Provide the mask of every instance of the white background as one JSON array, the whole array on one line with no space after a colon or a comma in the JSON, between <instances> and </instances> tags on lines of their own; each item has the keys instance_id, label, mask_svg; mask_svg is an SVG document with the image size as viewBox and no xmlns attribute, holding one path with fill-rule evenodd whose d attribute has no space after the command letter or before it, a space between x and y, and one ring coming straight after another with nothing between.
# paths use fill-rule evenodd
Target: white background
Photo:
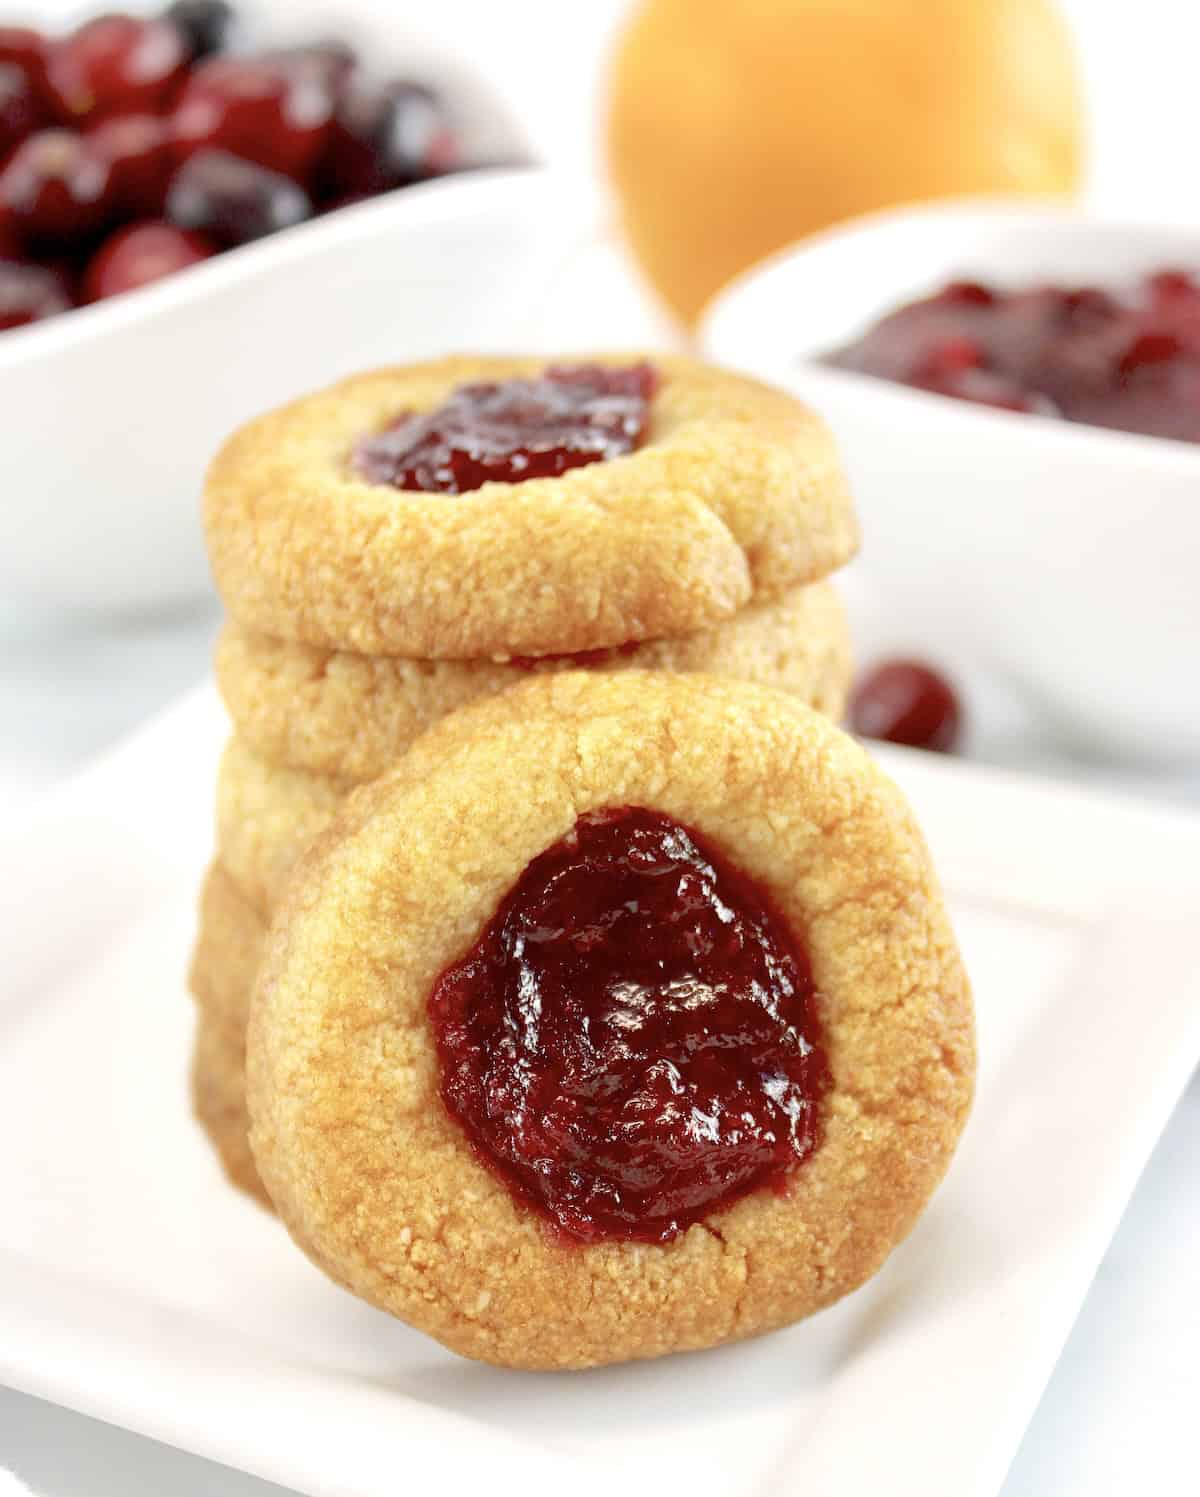
<instances>
[{"instance_id":1,"label":"white background","mask_svg":"<svg viewBox=\"0 0 1200 1497\"><path fill-rule=\"evenodd\" d=\"M1200 1491L1191 1430L1200 1387L1195 1349L1200 1323L1196 1257L1200 1223L1193 1161L1200 1156L1200 1092L1194 1084L1139 1189L1009 1478L1004 1497L1116 1497L1137 1489L1163 1496ZM0 808L26 801L30 788L51 783L203 674L215 615L207 608L178 619L73 623L6 614L0 609ZM1200 222L1195 153L1200 134L1200 94L1196 82L1200 13L1186 0L1063 0L1080 39L1093 113L1092 197L1107 209L1129 216ZM540 155L590 171L597 165L594 123L604 53L622 3L606 0L377 0L378 9L429 29L444 45L474 58L522 119ZM275 1489L15 1394L0 1392L0 1457L48 1497L102 1497L143 1493L245 1497ZM632 342L655 324L636 291L610 284L611 300L595 312L610 328L614 315L628 318ZM80 10L77 4L48 3L24 10L39 19ZM405 1483L405 1473L381 1473L381 1493ZM1131 1023L1142 995L1130 993Z\"/></svg>"}]
</instances>

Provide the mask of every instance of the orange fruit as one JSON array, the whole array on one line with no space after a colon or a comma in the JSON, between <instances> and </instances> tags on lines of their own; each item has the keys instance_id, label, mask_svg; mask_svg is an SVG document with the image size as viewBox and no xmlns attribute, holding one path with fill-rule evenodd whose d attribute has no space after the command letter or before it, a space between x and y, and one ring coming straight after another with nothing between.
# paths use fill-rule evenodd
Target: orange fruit
<instances>
[{"instance_id":1,"label":"orange fruit","mask_svg":"<svg viewBox=\"0 0 1200 1497\"><path fill-rule=\"evenodd\" d=\"M897 203L961 194L1063 194L1079 184L1083 146L1081 94L1070 32L1049 0L743 0L643 0L620 38L613 63L607 132L610 167L631 245L650 278L674 310L690 322L725 281L772 251L833 222Z\"/></svg>"}]
</instances>

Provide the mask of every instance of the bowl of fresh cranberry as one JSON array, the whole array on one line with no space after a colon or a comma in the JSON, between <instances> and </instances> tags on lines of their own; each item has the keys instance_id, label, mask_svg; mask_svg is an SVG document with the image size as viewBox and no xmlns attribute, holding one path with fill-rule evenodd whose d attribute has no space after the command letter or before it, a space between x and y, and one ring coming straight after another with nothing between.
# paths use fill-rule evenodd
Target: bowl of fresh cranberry
<instances>
[{"instance_id":1,"label":"bowl of fresh cranberry","mask_svg":"<svg viewBox=\"0 0 1200 1497\"><path fill-rule=\"evenodd\" d=\"M526 342L542 288L582 233L592 205L572 186L528 165L520 134L484 82L405 34L376 7L343 4L334 37L310 0L244 11L225 0L163 0L163 9L95 15L52 33L28 25L0 24L0 408L4 409L5 499L0 513L0 582L8 598L53 609L138 608L175 603L207 586L195 501L206 461L228 431L254 412L356 369L454 350Z\"/></svg>"},{"instance_id":2,"label":"bowl of fresh cranberry","mask_svg":"<svg viewBox=\"0 0 1200 1497\"><path fill-rule=\"evenodd\" d=\"M1200 755L1200 586L1200 232L1102 220L1066 206L970 201L896 210L819 235L748 273L716 298L703 325L703 342L712 356L790 387L825 413L838 438L862 515L866 545L856 571L874 613L892 621L905 646L958 666L986 670L1016 689L1069 750L1103 758L1195 762Z\"/></svg>"}]
</instances>

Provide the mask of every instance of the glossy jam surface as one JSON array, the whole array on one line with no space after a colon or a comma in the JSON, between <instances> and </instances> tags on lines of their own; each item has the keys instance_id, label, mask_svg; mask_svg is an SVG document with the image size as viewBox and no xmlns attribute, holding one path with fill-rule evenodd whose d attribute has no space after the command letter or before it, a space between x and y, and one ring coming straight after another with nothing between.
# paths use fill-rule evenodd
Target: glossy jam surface
<instances>
[{"instance_id":1,"label":"glossy jam surface","mask_svg":"<svg viewBox=\"0 0 1200 1497\"><path fill-rule=\"evenodd\" d=\"M634 451L645 438L658 375L651 365L644 363L624 368L595 366L549 367L539 377L460 386L433 411L404 415L383 431L360 442L353 459L357 471L368 480L408 490L457 494L473 491L489 481L514 482L559 475L574 468Z\"/></svg>"},{"instance_id":2,"label":"glossy jam surface","mask_svg":"<svg viewBox=\"0 0 1200 1497\"><path fill-rule=\"evenodd\" d=\"M438 979L428 1003L441 1063L443 1099L480 1154L517 1196L574 1239L662 1242L754 1189L784 1187L789 1173L819 1144L828 1078L808 960L797 938L760 890L699 835L654 810L628 806L583 815L570 833L531 862L470 951Z\"/></svg>"},{"instance_id":3,"label":"glossy jam surface","mask_svg":"<svg viewBox=\"0 0 1200 1497\"><path fill-rule=\"evenodd\" d=\"M973 282L953 282L931 297L907 304L881 320L857 341L827 356L829 364L964 400L1130 432L1200 443L1200 276L1183 270L1163 270L1147 276L1123 293L1094 287L1038 286L1008 292Z\"/></svg>"}]
</instances>

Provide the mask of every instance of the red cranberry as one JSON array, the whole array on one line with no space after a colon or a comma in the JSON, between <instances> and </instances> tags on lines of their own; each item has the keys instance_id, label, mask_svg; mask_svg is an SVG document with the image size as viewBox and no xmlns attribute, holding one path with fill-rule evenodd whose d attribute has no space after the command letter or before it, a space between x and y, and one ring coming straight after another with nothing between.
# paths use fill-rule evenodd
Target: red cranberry
<instances>
[{"instance_id":1,"label":"red cranberry","mask_svg":"<svg viewBox=\"0 0 1200 1497\"><path fill-rule=\"evenodd\" d=\"M164 223L148 222L125 227L107 239L88 264L83 280L84 300L96 301L139 288L209 258L218 251L218 247L202 235L185 231Z\"/></svg>"},{"instance_id":2,"label":"red cranberry","mask_svg":"<svg viewBox=\"0 0 1200 1497\"><path fill-rule=\"evenodd\" d=\"M880 664L866 674L855 687L850 704L850 721L855 732L865 737L914 747L946 752L954 748L959 738L962 724L962 713L956 693L946 680L932 668L912 660L894 660Z\"/></svg>"},{"instance_id":3,"label":"red cranberry","mask_svg":"<svg viewBox=\"0 0 1200 1497\"><path fill-rule=\"evenodd\" d=\"M65 279L58 273L50 268L0 259L0 332L50 317L69 309L73 304Z\"/></svg>"},{"instance_id":4,"label":"red cranberry","mask_svg":"<svg viewBox=\"0 0 1200 1497\"><path fill-rule=\"evenodd\" d=\"M357 81L347 88L339 105L319 172L320 191L329 198L370 195L437 175L456 166L459 157L456 137L438 95L422 85L398 80L378 88Z\"/></svg>"},{"instance_id":5,"label":"red cranberry","mask_svg":"<svg viewBox=\"0 0 1200 1497\"><path fill-rule=\"evenodd\" d=\"M195 61L213 54L229 50L238 29L236 13L227 0L176 0L163 12L163 19L176 27L183 35L190 57Z\"/></svg>"},{"instance_id":6,"label":"red cranberry","mask_svg":"<svg viewBox=\"0 0 1200 1497\"><path fill-rule=\"evenodd\" d=\"M46 123L46 117L32 79L25 69L14 63L0 63L0 162L4 161L20 143Z\"/></svg>"},{"instance_id":7,"label":"red cranberry","mask_svg":"<svg viewBox=\"0 0 1200 1497\"><path fill-rule=\"evenodd\" d=\"M145 20L117 13L95 18L50 48L47 65L47 86L64 121L93 121L116 114L161 112L169 107L186 70L187 54L183 38L174 27L160 20Z\"/></svg>"},{"instance_id":8,"label":"red cranberry","mask_svg":"<svg viewBox=\"0 0 1200 1497\"><path fill-rule=\"evenodd\" d=\"M1148 368L1161 365L1177 358L1184 353L1184 345L1180 338L1169 332L1152 330L1140 333L1134 337L1120 357L1118 366L1121 376L1128 376Z\"/></svg>"},{"instance_id":9,"label":"red cranberry","mask_svg":"<svg viewBox=\"0 0 1200 1497\"><path fill-rule=\"evenodd\" d=\"M459 386L437 409L405 417L359 444L354 458L357 469L370 481L409 490L458 494L476 490L486 482L518 482L540 477L556 477L568 470L628 453L641 444L649 423L649 405L658 382L655 368L645 363L619 369L591 365L547 368L541 377Z\"/></svg>"},{"instance_id":10,"label":"red cranberry","mask_svg":"<svg viewBox=\"0 0 1200 1497\"><path fill-rule=\"evenodd\" d=\"M226 151L302 181L323 145L333 111L333 96L326 82L303 69L290 70L282 64L231 58L215 58L198 66L182 92L174 121L177 149L183 157L201 149Z\"/></svg>"},{"instance_id":11,"label":"red cranberry","mask_svg":"<svg viewBox=\"0 0 1200 1497\"><path fill-rule=\"evenodd\" d=\"M820 1143L829 1075L811 971L801 940L762 890L695 831L651 809L627 806L587 812L562 839L531 860L474 945L437 979L427 1005L440 1063L442 1100L481 1156L517 1198L575 1239L662 1242L754 1190L780 1190Z\"/></svg>"},{"instance_id":12,"label":"red cranberry","mask_svg":"<svg viewBox=\"0 0 1200 1497\"><path fill-rule=\"evenodd\" d=\"M28 138L14 154L0 175L0 205L7 208L19 233L26 239L66 246L89 235L102 225L109 208L109 170L106 162L87 148L83 138L67 130L44 130Z\"/></svg>"},{"instance_id":13,"label":"red cranberry","mask_svg":"<svg viewBox=\"0 0 1200 1497\"><path fill-rule=\"evenodd\" d=\"M125 115L106 121L88 133L86 138L90 149L106 161L110 169L112 199L120 215L134 218L154 216L162 212L167 186L176 164L168 125L161 117L153 115Z\"/></svg>"},{"instance_id":14,"label":"red cranberry","mask_svg":"<svg viewBox=\"0 0 1200 1497\"><path fill-rule=\"evenodd\" d=\"M166 214L171 223L186 230L199 230L228 245L241 244L298 224L312 215L312 205L306 193L292 179L225 152L205 151L190 158L177 172L168 190Z\"/></svg>"}]
</instances>

